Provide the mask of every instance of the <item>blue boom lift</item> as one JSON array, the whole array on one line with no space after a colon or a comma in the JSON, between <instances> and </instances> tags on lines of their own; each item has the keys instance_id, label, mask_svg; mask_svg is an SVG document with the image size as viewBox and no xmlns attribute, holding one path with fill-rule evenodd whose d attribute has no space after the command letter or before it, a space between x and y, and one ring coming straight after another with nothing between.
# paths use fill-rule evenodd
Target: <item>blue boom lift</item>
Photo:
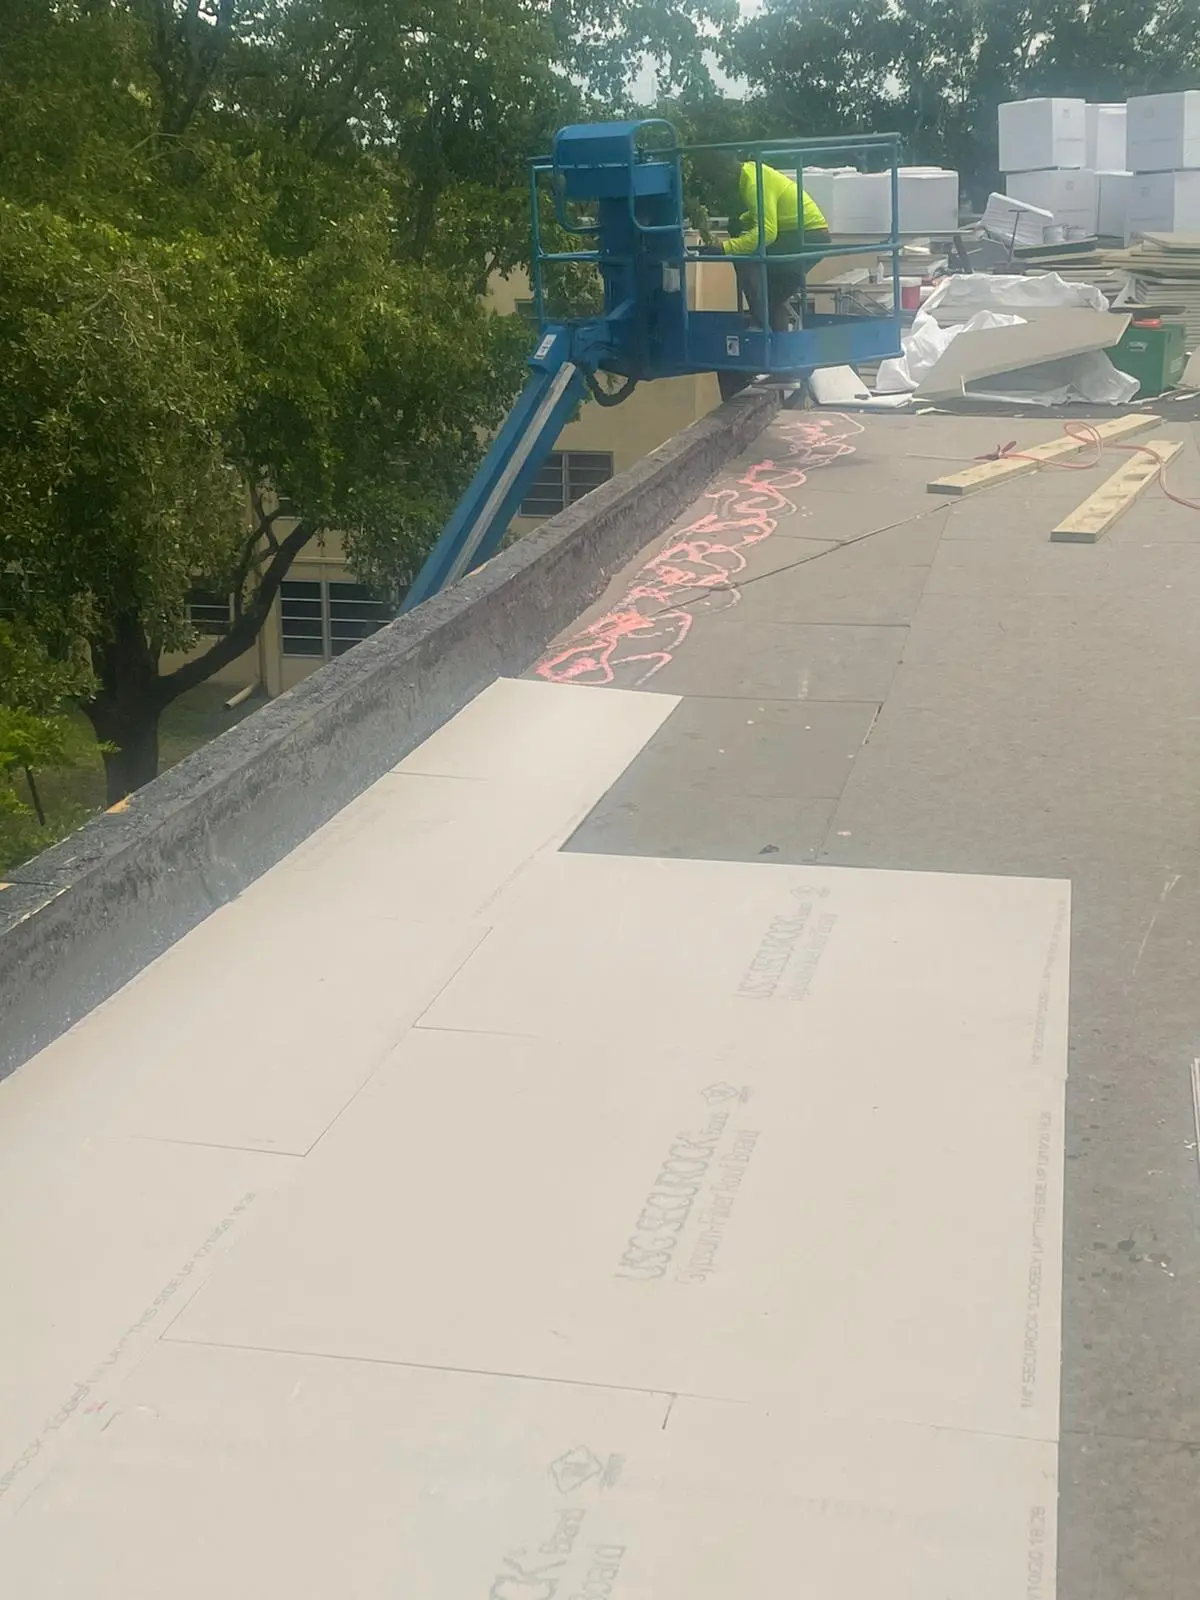
<instances>
[{"instance_id":1,"label":"blue boom lift","mask_svg":"<svg viewBox=\"0 0 1200 1600\"><path fill-rule=\"evenodd\" d=\"M567 126L556 135L552 155L531 162L533 296L541 338L529 361L532 374L460 503L405 598L407 611L492 557L571 413L590 392L611 405L641 381L706 372L799 379L819 367L881 358L901 353L897 192L899 136L888 134L837 140L786 140L747 145L681 147L669 122L649 120ZM689 306L688 262L697 258L686 246L682 164L686 155L735 151L756 166L759 217L763 211L763 165L794 171L802 189L804 166L817 157L861 161L890 169L892 229L888 240L835 246L825 243L794 255L772 254L770 261L802 263L834 255L851 257L891 249L892 314L863 317L801 314L801 326L788 332L753 327L740 311L700 311ZM593 263L603 283L604 311L598 315L549 323L545 315L544 268L559 263ZM544 250L539 222L540 187L549 177L558 226L581 239L581 248L568 252ZM626 379L619 396L606 395L595 382L598 370ZM757 251L739 260L758 263L766 295L767 253L761 237Z\"/></svg>"}]
</instances>

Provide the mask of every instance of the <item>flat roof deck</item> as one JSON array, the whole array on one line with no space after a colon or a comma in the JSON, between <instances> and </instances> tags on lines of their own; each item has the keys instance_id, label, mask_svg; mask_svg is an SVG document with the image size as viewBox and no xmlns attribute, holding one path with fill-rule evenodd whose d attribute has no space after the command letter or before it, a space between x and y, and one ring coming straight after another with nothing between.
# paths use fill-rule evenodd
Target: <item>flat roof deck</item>
<instances>
[{"instance_id":1,"label":"flat roof deck","mask_svg":"<svg viewBox=\"0 0 1200 1600\"><path fill-rule=\"evenodd\" d=\"M1054 438L1060 422L785 412L544 656L527 680L501 680L308 840L0 1086L1 1273L13 1308L0 1333L0 1577L6 1592L43 1597L427 1597L431 1600L718 1600L797 1587L833 1599L1191 1599L1200 1562L1200 1248L1195 1081L1200 1053L1199 516L1150 491L1096 547L1050 544L1049 528L1121 460L1089 472L1045 471L959 502L928 494L924 484L1009 438ZM1166 423L1154 435L1183 439L1171 487L1200 499L1194 425Z\"/></svg>"}]
</instances>

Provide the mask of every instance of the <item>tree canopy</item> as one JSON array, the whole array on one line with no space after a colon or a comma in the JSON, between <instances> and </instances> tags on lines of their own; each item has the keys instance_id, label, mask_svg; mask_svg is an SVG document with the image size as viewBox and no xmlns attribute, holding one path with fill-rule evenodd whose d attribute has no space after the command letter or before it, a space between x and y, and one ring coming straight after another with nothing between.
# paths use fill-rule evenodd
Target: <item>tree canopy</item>
<instances>
[{"instance_id":1,"label":"tree canopy","mask_svg":"<svg viewBox=\"0 0 1200 1600\"><path fill-rule=\"evenodd\" d=\"M1098 102L1195 85L1200 73L1200 28L1192 0L1051 0L1035 6L1024 0L764 0L763 7L725 35L724 62L748 83L747 110L773 133L821 136L856 130L895 131L905 136L912 159L946 162L979 188L991 184L996 171L996 107L1005 100L1038 95L1075 96Z\"/></svg>"},{"instance_id":2,"label":"tree canopy","mask_svg":"<svg viewBox=\"0 0 1200 1600\"><path fill-rule=\"evenodd\" d=\"M705 29L729 15L728 0L693 0L681 7L615 0L121 0L9 0L0 71L0 606L44 634L83 648L90 675L83 704L108 752L110 800L154 775L160 710L251 645L294 558L322 530L339 530L358 574L382 586L401 583L419 562L520 383L529 331L517 319L490 316L479 297L489 277L528 258L527 161L564 121L584 114L649 51L676 86L701 82ZM233 626L197 657L164 673L161 656L190 643L186 594L196 584L232 596ZM281 531L280 502L296 508L300 522Z\"/></svg>"}]
</instances>

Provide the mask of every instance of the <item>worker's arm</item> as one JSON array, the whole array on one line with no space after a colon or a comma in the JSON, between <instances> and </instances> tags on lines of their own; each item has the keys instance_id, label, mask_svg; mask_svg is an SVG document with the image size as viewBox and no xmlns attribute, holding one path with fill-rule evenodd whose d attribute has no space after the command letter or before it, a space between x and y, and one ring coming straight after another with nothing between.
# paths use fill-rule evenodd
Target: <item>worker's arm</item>
<instances>
[{"instance_id":1,"label":"worker's arm","mask_svg":"<svg viewBox=\"0 0 1200 1600\"><path fill-rule=\"evenodd\" d=\"M752 254L759 248L760 230L757 213L758 209L757 174L753 172L750 176L749 210L742 220L750 222L745 232L726 241L724 245L725 254L742 255ZM762 242L765 247L774 243L778 236L777 198L763 173L763 212L761 229Z\"/></svg>"}]
</instances>

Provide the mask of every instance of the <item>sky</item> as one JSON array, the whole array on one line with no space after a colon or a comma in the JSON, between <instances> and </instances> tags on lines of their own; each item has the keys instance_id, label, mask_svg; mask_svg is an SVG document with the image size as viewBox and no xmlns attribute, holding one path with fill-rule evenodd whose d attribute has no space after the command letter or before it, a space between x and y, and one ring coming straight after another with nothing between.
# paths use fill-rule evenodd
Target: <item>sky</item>
<instances>
[{"instance_id":1,"label":"sky","mask_svg":"<svg viewBox=\"0 0 1200 1600\"><path fill-rule=\"evenodd\" d=\"M653 64L647 57L634 81L637 100L643 104L652 103L655 98L656 82ZM714 58L709 58L709 64L715 84L723 93L735 97L744 94L746 85L744 80L731 78L720 69ZM740 13L745 17L753 15L762 9L762 0L738 0Z\"/></svg>"},{"instance_id":2,"label":"sky","mask_svg":"<svg viewBox=\"0 0 1200 1600\"><path fill-rule=\"evenodd\" d=\"M652 61L648 57L644 62L641 70L635 78L633 86L637 102L644 105L653 103L656 97L656 76ZM744 80L731 78L720 69L714 58L709 58L709 64L715 85L725 94L736 97L744 94L746 85Z\"/></svg>"}]
</instances>

